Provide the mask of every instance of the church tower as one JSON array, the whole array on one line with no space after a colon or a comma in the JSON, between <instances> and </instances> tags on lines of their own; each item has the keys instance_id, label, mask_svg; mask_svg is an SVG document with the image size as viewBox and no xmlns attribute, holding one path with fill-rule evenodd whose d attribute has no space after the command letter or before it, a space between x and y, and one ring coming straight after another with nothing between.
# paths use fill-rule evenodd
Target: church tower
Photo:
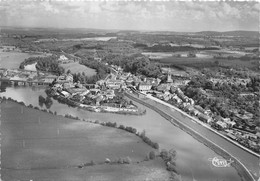
<instances>
[{"instance_id":1,"label":"church tower","mask_svg":"<svg viewBox=\"0 0 260 181\"><path fill-rule=\"evenodd\" d=\"M171 77L170 71L168 69L167 76L167 83L173 83L173 81Z\"/></svg>"}]
</instances>

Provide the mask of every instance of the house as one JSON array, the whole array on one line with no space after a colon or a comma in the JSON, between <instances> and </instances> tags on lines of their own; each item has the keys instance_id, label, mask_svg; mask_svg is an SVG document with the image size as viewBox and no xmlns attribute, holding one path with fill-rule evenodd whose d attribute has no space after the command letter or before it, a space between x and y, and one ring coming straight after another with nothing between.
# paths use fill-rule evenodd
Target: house
<instances>
[{"instance_id":1,"label":"house","mask_svg":"<svg viewBox=\"0 0 260 181\"><path fill-rule=\"evenodd\" d=\"M74 84L71 82L65 82L64 84L63 82L63 87L66 89L74 87Z\"/></svg>"},{"instance_id":2,"label":"house","mask_svg":"<svg viewBox=\"0 0 260 181\"><path fill-rule=\"evenodd\" d=\"M120 89L124 82L123 80L113 80L111 79L107 81L106 82L105 84L107 88L112 89Z\"/></svg>"},{"instance_id":3,"label":"house","mask_svg":"<svg viewBox=\"0 0 260 181\"><path fill-rule=\"evenodd\" d=\"M73 75L71 74L64 74L62 75L58 77L57 76L56 82L58 83L62 83L73 82Z\"/></svg>"},{"instance_id":4,"label":"house","mask_svg":"<svg viewBox=\"0 0 260 181\"><path fill-rule=\"evenodd\" d=\"M65 91L61 91L61 94L66 98L70 96L70 94L69 93Z\"/></svg>"},{"instance_id":5,"label":"house","mask_svg":"<svg viewBox=\"0 0 260 181\"><path fill-rule=\"evenodd\" d=\"M245 133L244 138L251 139L255 139L256 140L257 139L257 135L249 133L247 134L246 135Z\"/></svg>"},{"instance_id":6,"label":"house","mask_svg":"<svg viewBox=\"0 0 260 181\"><path fill-rule=\"evenodd\" d=\"M113 99L115 96L114 90L109 89L105 91L101 91L100 94L105 97L109 99Z\"/></svg>"},{"instance_id":7,"label":"house","mask_svg":"<svg viewBox=\"0 0 260 181\"><path fill-rule=\"evenodd\" d=\"M55 84L54 84L53 88L62 89L63 87L61 84L57 83Z\"/></svg>"},{"instance_id":8,"label":"house","mask_svg":"<svg viewBox=\"0 0 260 181\"><path fill-rule=\"evenodd\" d=\"M195 108L196 109L201 112L201 113L206 114L206 112L201 106L197 105L194 106Z\"/></svg>"},{"instance_id":9,"label":"house","mask_svg":"<svg viewBox=\"0 0 260 181\"><path fill-rule=\"evenodd\" d=\"M157 78L158 79L152 78L145 78L144 82L148 83L155 86L159 85L159 84L161 81L161 79Z\"/></svg>"},{"instance_id":10,"label":"house","mask_svg":"<svg viewBox=\"0 0 260 181\"><path fill-rule=\"evenodd\" d=\"M101 95L100 94L97 98L96 96L95 102L96 100L96 105L99 106L101 101L105 98Z\"/></svg>"},{"instance_id":11,"label":"house","mask_svg":"<svg viewBox=\"0 0 260 181\"><path fill-rule=\"evenodd\" d=\"M171 98L174 100L178 103L181 103L183 101L176 95L175 95Z\"/></svg>"},{"instance_id":12,"label":"house","mask_svg":"<svg viewBox=\"0 0 260 181\"><path fill-rule=\"evenodd\" d=\"M59 60L64 61L64 60L68 60L68 59L65 55L61 55L59 58Z\"/></svg>"},{"instance_id":13,"label":"house","mask_svg":"<svg viewBox=\"0 0 260 181\"><path fill-rule=\"evenodd\" d=\"M172 85L168 84L163 83L165 84L161 84L157 87L157 91L164 92L165 91L169 91L171 87L171 86Z\"/></svg>"},{"instance_id":14,"label":"house","mask_svg":"<svg viewBox=\"0 0 260 181\"><path fill-rule=\"evenodd\" d=\"M260 132L257 132L256 135L259 139L260 137Z\"/></svg>"},{"instance_id":15,"label":"house","mask_svg":"<svg viewBox=\"0 0 260 181\"><path fill-rule=\"evenodd\" d=\"M163 94L163 100L167 101L171 99L172 97L172 95L170 94Z\"/></svg>"},{"instance_id":16,"label":"house","mask_svg":"<svg viewBox=\"0 0 260 181\"><path fill-rule=\"evenodd\" d=\"M131 85L133 85L131 84L135 81L134 80L132 77L128 77L126 81L125 79L125 81L128 86Z\"/></svg>"},{"instance_id":17,"label":"house","mask_svg":"<svg viewBox=\"0 0 260 181\"><path fill-rule=\"evenodd\" d=\"M69 88L65 90L73 96L79 94L87 94L89 91L84 88Z\"/></svg>"},{"instance_id":18,"label":"house","mask_svg":"<svg viewBox=\"0 0 260 181\"><path fill-rule=\"evenodd\" d=\"M51 84L56 78L56 76L47 76L44 78L44 82L47 83Z\"/></svg>"},{"instance_id":19,"label":"house","mask_svg":"<svg viewBox=\"0 0 260 181\"><path fill-rule=\"evenodd\" d=\"M119 77L119 79L123 80L127 80L130 75L130 73L122 73Z\"/></svg>"},{"instance_id":20,"label":"house","mask_svg":"<svg viewBox=\"0 0 260 181\"><path fill-rule=\"evenodd\" d=\"M200 120L206 123L209 123L213 121L212 118L204 114L199 114L198 117Z\"/></svg>"},{"instance_id":21,"label":"house","mask_svg":"<svg viewBox=\"0 0 260 181\"><path fill-rule=\"evenodd\" d=\"M189 105L188 104L185 108L186 111L190 112L194 109L193 106Z\"/></svg>"},{"instance_id":22,"label":"house","mask_svg":"<svg viewBox=\"0 0 260 181\"><path fill-rule=\"evenodd\" d=\"M100 80L95 83L100 86L101 86L105 85L105 81L104 80Z\"/></svg>"},{"instance_id":23,"label":"house","mask_svg":"<svg viewBox=\"0 0 260 181\"><path fill-rule=\"evenodd\" d=\"M222 121L227 124L228 127L231 128L235 125L237 124L235 122L230 120L230 118L222 118Z\"/></svg>"},{"instance_id":24,"label":"house","mask_svg":"<svg viewBox=\"0 0 260 181\"><path fill-rule=\"evenodd\" d=\"M196 104L195 103L193 99L189 98L188 97L188 102L192 105Z\"/></svg>"},{"instance_id":25,"label":"house","mask_svg":"<svg viewBox=\"0 0 260 181\"><path fill-rule=\"evenodd\" d=\"M59 63L65 64L70 63L74 61L68 59L65 55L61 55L57 61L59 62L57 63Z\"/></svg>"},{"instance_id":26,"label":"house","mask_svg":"<svg viewBox=\"0 0 260 181\"><path fill-rule=\"evenodd\" d=\"M230 133L225 134L230 138L234 140L237 140L237 137L234 135Z\"/></svg>"},{"instance_id":27,"label":"house","mask_svg":"<svg viewBox=\"0 0 260 181\"><path fill-rule=\"evenodd\" d=\"M73 75L69 73L69 74L66 75L66 80L70 82L73 82Z\"/></svg>"},{"instance_id":28,"label":"house","mask_svg":"<svg viewBox=\"0 0 260 181\"><path fill-rule=\"evenodd\" d=\"M224 129L228 128L227 127L227 124L221 121L218 121L215 123L217 128Z\"/></svg>"},{"instance_id":29,"label":"house","mask_svg":"<svg viewBox=\"0 0 260 181\"><path fill-rule=\"evenodd\" d=\"M151 84L143 83L139 83L138 88L139 91L144 91L145 92L151 90L152 86Z\"/></svg>"},{"instance_id":30,"label":"house","mask_svg":"<svg viewBox=\"0 0 260 181\"><path fill-rule=\"evenodd\" d=\"M14 46L2 46L4 52L5 51L12 51L16 49L16 47Z\"/></svg>"},{"instance_id":31,"label":"house","mask_svg":"<svg viewBox=\"0 0 260 181\"><path fill-rule=\"evenodd\" d=\"M91 94L94 95L98 94L100 91L100 89L90 89Z\"/></svg>"}]
</instances>

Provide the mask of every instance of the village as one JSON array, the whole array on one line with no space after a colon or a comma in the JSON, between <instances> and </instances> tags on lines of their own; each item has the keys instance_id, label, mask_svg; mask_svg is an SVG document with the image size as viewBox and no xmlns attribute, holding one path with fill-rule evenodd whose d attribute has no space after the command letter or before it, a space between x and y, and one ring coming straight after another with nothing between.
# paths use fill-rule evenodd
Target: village
<instances>
[{"instance_id":1,"label":"village","mask_svg":"<svg viewBox=\"0 0 260 181\"><path fill-rule=\"evenodd\" d=\"M196 105L194 100L186 96L180 88L181 87L187 85L190 81L189 77L174 76L169 72L165 72L167 77L164 81L158 78L145 77L144 75L134 75L128 72L124 72L121 67L114 65L106 65L111 67L111 72L105 79L97 81L96 84L84 85L79 82L73 82L73 76L70 74L63 75L58 77L52 87L52 94L57 96L59 95L79 103L78 106L85 108L90 108L95 111L114 112L127 112L129 113L138 112L138 108L124 99L123 92L136 93L142 96L150 95L173 105L184 111L204 123L215 129L220 133L254 151L259 152L259 141L260 135L255 124L250 124L250 120L252 120L253 115L245 110L243 114L236 110L228 110L234 114L236 118L232 118L223 117L214 113L209 109L203 109L200 105ZM251 79L246 78L244 79L233 79L233 83L239 82L239 84L247 84ZM221 82L228 82L232 81L228 77L227 80L220 79ZM208 79L214 83L217 79ZM246 121L248 123L246 127L242 123Z\"/></svg>"},{"instance_id":2,"label":"village","mask_svg":"<svg viewBox=\"0 0 260 181\"><path fill-rule=\"evenodd\" d=\"M252 124L253 115L245 110L242 115L238 110L228 110L235 116L231 118L227 117L223 117L214 113L209 109L204 109L195 103L196 101L186 96L180 88L187 85L191 81L189 76L179 75L179 72L174 73L164 68L165 79L147 77L143 75L135 75L125 71L119 66L111 64L111 65L106 64L111 70L110 74L107 75L105 79L98 80L95 84L85 84L79 81L75 82L71 73L65 73L59 76L56 76L49 73L37 71L38 72L23 70L15 70L1 69L1 78L2 82L8 82L14 85L24 86L45 85L50 85L46 92L47 94L60 101L67 104L91 111L100 112L106 112L141 115L145 113L145 110L140 109L130 101L125 99L124 94L125 92L134 93L145 96L150 95L177 107L206 124L215 129L220 133L256 152L259 152L259 141L260 135L256 125ZM208 78L214 84L223 84L225 83L242 85L246 86L250 82L250 78L222 78L220 75L219 78ZM58 61L62 63L69 61L63 54ZM203 94L206 94L206 90L200 89Z\"/></svg>"}]
</instances>

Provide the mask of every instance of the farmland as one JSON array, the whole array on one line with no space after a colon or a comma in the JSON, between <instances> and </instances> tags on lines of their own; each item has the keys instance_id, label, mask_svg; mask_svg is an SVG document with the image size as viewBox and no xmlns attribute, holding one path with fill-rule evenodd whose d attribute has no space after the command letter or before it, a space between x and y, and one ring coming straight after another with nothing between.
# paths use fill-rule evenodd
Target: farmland
<instances>
[{"instance_id":1,"label":"farmland","mask_svg":"<svg viewBox=\"0 0 260 181\"><path fill-rule=\"evenodd\" d=\"M118 129L105 127L96 124L65 118L61 116L55 116L51 114L28 108L12 102L5 101L1 104L2 114L2 124L1 128L2 138L2 178L5 180L15 180L19 179L28 180L32 179L35 180L41 179L54 180L87 180L91 179L96 180L121 180L134 179L143 180L147 178L164 180L169 178L169 174L166 170L163 161L159 158L152 161L142 162L147 154L153 149L146 144L138 137L130 133ZM131 158L131 163L122 165L112 165L104 163L106 159L114 160L127 157ZM79 169L78 166L92 161L96 164Z\"/></svg>"},{"instance_id":2,"label":"farmland","mask_svg":"<svg viewBox=\"0 0 260 181\"><path fill-rule=\"evenodd\" d=\"M166 57L168 58L157 59L153 59L153 61L159 62L166 65L172 64L182 66L192 67L196 68L211 67L217 66L218 64L221 66L227 67L240 68L244 67L245 68L254 69L256 68L257 60L249 60L249 61L238 59L222 59L204 58L200 58L196 57L194 58L180 57L182 58L176 57Z\"/></svg>"},{"instance_id":3,"label":"farmland","mask_svg":"<svg viewBox=\"0 0 260 181\"><path fill-rule=\"evenodd\" d=\"M95 70L88 67L80 64L76 62L72 62L74 63L60 64L61 68L62 66L65 70L66 73L69 69L71 72L72 73L80 73L84 72L86 76L90 76L88 77L95 75L96 75L96 71Z\"/></svg>"}]
</instances>

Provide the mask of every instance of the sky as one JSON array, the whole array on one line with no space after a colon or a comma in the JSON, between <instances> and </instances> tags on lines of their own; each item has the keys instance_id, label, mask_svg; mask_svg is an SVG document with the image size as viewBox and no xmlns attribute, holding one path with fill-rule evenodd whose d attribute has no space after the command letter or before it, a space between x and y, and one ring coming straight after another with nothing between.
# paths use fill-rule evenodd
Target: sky
<instances>
[{"instance_id":1,"label":"sky","mask_svg":"<svg viewBox=\"0 0 260 181\"><path fill-rule=\"evenodd\" d=\"M233 1L227 2L210 1L212 2L186 1L100 1L60 1L56 0L28 1L0 1L0 26L31 27L75 28L87 28L106 29L129 30L162 31L196 32L197 31L221 31L244 30L248 30L259 31L260 2L237 2Z\"/></svg>"}]
</instances>

